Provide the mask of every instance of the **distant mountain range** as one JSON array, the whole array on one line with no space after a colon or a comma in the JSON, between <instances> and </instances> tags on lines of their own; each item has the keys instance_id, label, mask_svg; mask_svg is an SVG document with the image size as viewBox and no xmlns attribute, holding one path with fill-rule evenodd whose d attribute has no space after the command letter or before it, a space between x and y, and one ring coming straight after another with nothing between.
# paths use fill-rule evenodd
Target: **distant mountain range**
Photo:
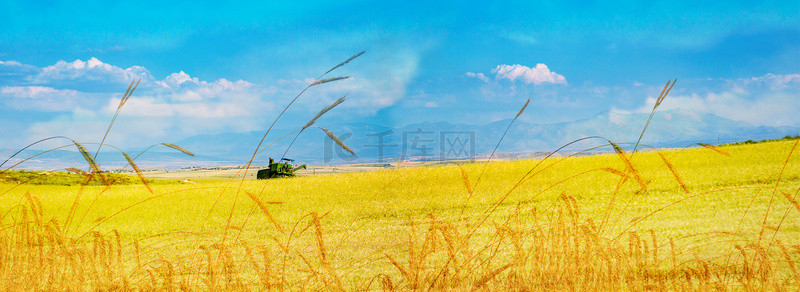
<instances>
[{"instance_id":1,"label":"distant mountain range","mask_svg":"<svg viewBox=\"0 0 800 292\"><path fill-rule=\"evenodd\" d=\"M483 125L456 124L445 122L427 122L395 127L358 123L329 124L324 126L336 135L356 153L356 158L343 151L320 129L309 128L298 137L286 155L303 163L324 164L361 163L383 161L464 159L489 156L511 121L502 120ZM647 119L649 113L625 113L606 111L588 118L570 122L550 124L531 124L519 120L514 122L497 150L501 157L529 157L548 152L577 139L592 136L600 136L620 144L636 142ZM652 147L682 147L700 142L713 144L776 138L800 134L800 128L755 126L748 123L727 119L708 113L675 109L656 113L640 144ZM191 157L162 148L145 153L137 162L141 168L178 168L194 166L202 167L245 164L263 135L263 131L242 133L224 133L212 135L199 135L187 138L175 143L197 155ZM19 166L23 169L54 169L85 164L78 152L59 150L44 155ZM280 158L293 138L295 129L274 130L266 139L255 165L263 165L269 157ZM124 165L124 158L118 153L104 152L97 158L102 165L112 168ZM605 144L603 140L591 139L570 147L571 152ZM16 150L0 150L3 161ZM26 157L40 151L26 151L22 156ZM129 153L138 153L135 149Z\"/></svg>"}]
</instances>

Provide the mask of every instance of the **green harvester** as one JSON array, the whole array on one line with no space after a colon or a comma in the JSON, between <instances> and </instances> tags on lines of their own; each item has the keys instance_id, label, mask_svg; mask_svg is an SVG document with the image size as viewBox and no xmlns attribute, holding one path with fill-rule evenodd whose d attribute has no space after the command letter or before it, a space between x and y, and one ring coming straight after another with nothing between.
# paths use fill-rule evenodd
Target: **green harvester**
<instances>
[{"instance_id":1,"label":"green harvester","mask_svg":"<svg viewBox=\"0 0 800 292\"><path fill-rule=\"evenodd\" d=\"M294 160L286 158L282 158L277 164L272 158L270 158L268 168L259 170L257 173L257 179L265 179L285 177L295 177L295 171L307 168L305 164L296 167L291 164Z\"/></svg>"}]
</instances>

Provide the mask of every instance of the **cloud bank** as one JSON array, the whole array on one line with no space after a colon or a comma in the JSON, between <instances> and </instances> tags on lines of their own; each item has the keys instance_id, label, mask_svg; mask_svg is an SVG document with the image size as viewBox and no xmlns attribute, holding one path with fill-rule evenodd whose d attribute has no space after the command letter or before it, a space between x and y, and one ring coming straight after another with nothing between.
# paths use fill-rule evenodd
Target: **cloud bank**
<instances>
[{"instance_id":1,"label":"cloud bank","mask_svg":"<svg viewBox=\"0 0 800 292\"><path fill-rule=\"evenodd\" d=\"M56 81L65 80L96 81L106 83L125 83L140 78L153 78L145 68L139 66L135 66L125 69L105 63L94 57L86 61L78 60L68 63L62 60L53 65L42 68L39 74L28 77L31 82L37 84L48 84Z\"/></svg>"},{"instance_id":2,"label":"cloud bank","mask_svg":"<svg viewBox=\"0 0 800 292\"><path fill-rule=\"evenodd\" d=\"M534 67L528 67L520 64L510 65L502 64L497 66L490 71L494 75L494 79L500 81L498 80L506 79L513 82L518 80L526 84L532 84L536 85L547 84L567 84L566 78L562 75L552 71L544 63L539 63ZM468 72L464 74L468 77L476 78L486 83L491 82L491 79L483 73Z\"/></svg>"},{"instance_id":3,"label":"cloud bank","mask_svg":"<svg viewBox=\"0 0 800 292\"><path fill-rule=\"evenodd\" d=\"M539 63L533 68L532 68L517 64L513 65L499 65L490 71L495 74L495 78L499 80L502 79L507 79L513 81L519 79L527 84L531 83L538 85L545 83L560 84L567 84L566 80L564 76L551 71L545 64Z\"/></svg>"},{"instance_id":4,"label":"cloud bank","mask_svg":"<svg viewBox=\"0 0 800 292\"><path fill-rule=\"evenodd\" d=\"M117 107L125 89L131 81L142 79L141 83L120 113L120 118L108 141L122 145L138 145L150 140L171 135L181 137L209 132L228 131L248 131L261 129L268 118L274 118L279 108L314 80L280 80L274 85L266 87L244 80L230 80L223 78L214 81L202 80L183 71L170 74L162 79L156 78L146 68L139 66L124 68L103 62L94 57L87 60L61 61L41 68L12 61L0 61L0 112L6 112L0 120L10 122L17 117L24 117L31 121L28 127L18 131L29 140L49 136L62 135L81 140L94 140L104 129ZM346 106L367 112L391 105L404 95L406 82L396 78L376 86L373 80L355 77L350 79L315 87L307 93L306 101L298 102L293 108L298 111L314 112L342 95L348 94L358 101Z\"/></svg>"},{"instance_id":5,"label":"cloud bank","mask_svg":"<svg viewBox=\"0 0 800 292\"><path fill-rule=\"evenodd\" d=\"M707 112L730 119L747 122L759 126L800 126L800 116L796 113L800 107L800 74L767 74L763 76L735 79L722 79L708 80L706 82L721 83L721 85L711 88L696 89L691 91L683 90L684 93L670 94L661 105L660 109L665 110L678 108L703 112ZM640 112L650 112L656 100L656 96L649 96L644 105L636 110Z\"/></svg>"}]
</instances>

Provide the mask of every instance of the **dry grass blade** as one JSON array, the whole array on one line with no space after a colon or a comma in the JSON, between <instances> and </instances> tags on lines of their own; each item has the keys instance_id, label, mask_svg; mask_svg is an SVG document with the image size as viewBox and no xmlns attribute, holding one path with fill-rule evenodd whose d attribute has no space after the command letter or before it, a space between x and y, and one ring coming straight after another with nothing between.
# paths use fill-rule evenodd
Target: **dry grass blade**
<instances>
[{"instance_id":1,"label":"dry grass blade","mask_svg":"<svg viewBox=\"0 0 800 292\"><path fill-rule=\"evenodd\" d=\"M800 203L798 203L797 199L793 197L792 196L792 195L786 192L781 191L781 192L786 198L795 208L799 213L800 211Z\"/></svg>"},{"instance_id":2,"label":"dry grass blade","mask_svg":"<svg viewBox=\"0 0 800 292\"><path fill-rule=\"evenodd\" d=\"M773 204L776 192L778 191L778 187L783 177L786 168L793 154L797 147L800 142L800 138L798 138L793 145L785 159L778 174L777 179L772 189L772 193L770 196L762 224L762 228L759 233L758 244L760 244L764 233L764 229L763 226L767 225L767 221L769 217Z\"/></svg>"},{"instance_id":3,"label":"dry grass blade","mask_svg":"<svg viewBox=\"0 0 800 292\"><path fill-rule=\"evenodd\" d=\"M350 78L349 76L340 76L338 77L328 78L315 81L309 85L309 87L317 85L320 85L325 83L337 81L345 79Z\"/></svg>"},{"instance_id":4,"label":"dry grass blade","mask_svg":"<svg viewBox=\"0 0 800 292\"><path fill-rule=\"evenodd\" d=\"M329 137L335 142L343 149L350 153L351 155L356 156L355 152L350 148L342 141L335 135L330 131L324 128L319 128L324 131L328 137Z\"/></svg>"},{"instance_id":5,"label":"dry grass blade","mask_svg":"<svg viewBox=\"0 0 800 292\"><path fill-rule=\"evenodd\" d=\"M320 257L320 262L325 269L328 273L333 279L340 291L344 291L343 287L338 276L330 264L326 247L324 243L323 233L320 221L320 216L316 212L312 212L312 221L315 229L316 241L318 245Z\"/></svg>"},{"instance_id":6,"label":"dry grass blade","mask_svg":"<svg viewBox=\"0 0 800 292\"><path fill-rule=\"evenodd\" d=\"M123 152L122 153L137 175L142 182L146 187L150 193L154 193L152 189L149 185L149 184L139 168L135 163L133 159L127 154L127 153Z\"/></svg>"},{"instance_id":7,"label":"dry grass blade","mask_svg":"<svg viewBox=\"0 0 800 292\"><path fill-rule=\"evenodd\" d=\"M65 170L78 174L83 175L89 175L88 173L80 169L73 167L68 167L70 168L66 168Z\"/></svg>"},{"instance_id":8,"label":"dry grass blade","mask_svg":"<svg viewBox=\"0 0 800 292\"><path fill-rule=\"evenodd\" d=\"M682 188L687 194L691 192L690 191L679 175L674 167L661 152L658 152L659 155L668 168L671 172Z\"/></svg>"},{"instance_id":9,"label":"dry grass blade","mask_svg":"<svg viewBox=\"0 0 800 292\"><path fill-rule=\"evenodd\" d=\"M629 157L625 154L624 150L615 143L609 141L615 151L628 169L633 175L639 184L642 190L646 189L647 183L641 176L632 163Z\"/></svg>"},{"instance_id":10,"label":"dry grass blade","mask_svg":"<svg viewBox=\"0 0 800 292\"><path fill-rule=\"evenodd\" d=\"M498 141L498 142L494 148L487 161L485 162L483 167L477 178L475 183L474 188L477 188L489 162L491 161L499 146L510 129L516 119L522 114L529 104L531 98L529 98L524 105L520 109L514 118L509 124L503 134Z\"/></svg>"},{"instance_id":11,"label":"dry grass blade","mask_svg":"<svg viewBox=\"0 0 800 292\"><path fill-rule=\"evenodd\" d=\"M461 172L462 178L463 181L465 185L470 196L470 197L473 196L473 189L470 183L468 176L466 172L461 165L457 165Z\"/></svg>"},{"instance_id":12,"label":"dry grass blade","mask_svg":"<svg viewBox=\"0 0 800 292\"><path fill-rule=\"evenodd\" d=\"M233 216L233 209L236 205L238 197L238 194L250 168L266 138L274 126L283 115L303 93L313 86L350 77L336 77L331 79L318 80L307 86L294 97L281 111L267 129L257 145L256 146L251 157L246 164L244 168L244 172L240 181L240 187L237 191L237 195L234 199L233 206L229 215L228 220L229 224ZM348 62L361 54L356 54L356 55L346 60ZM227 231L223 236L223 243L227 235ZM319 79L326 74L322 74L316 79Z\"/></svg>"},{"instance_id":13,"label":"dry grass blade","mask_svg":"<svg viewBox=\"0 0 800 292\"><path fill-rule=\"evenodd\" d=\"M284 233L284 231L280 224L277 221L269 211L266 207L266 205L257 197L253 194L245 191L245 194L253 201L254 201L261 211L266 215L268 219L276 228L279 232Z\"/></svg>"},{"instance_id":14,"label":"dry grass blade","mask_svg":"<svg viewBox=\"0 0 800 292\"><path fill-rule=\"evenodd\" d=\"M350 57L344 61L338 64L324 73L323 75L324 75L344 65L348 63L354 59L364 54L365 52L366 51L362 51Z\"/></svg>"},{"instance_id":15,"label":"dry grass blade","mask_svg":"<svg viewBox=\"0 0 800 292\"><path fill-rule=\"evenodd\" d=\"M36 205L36 204L33 199L29 192L25 192L24 196L30 205L31 209L31 213L34 215L34 219L37 224L37 225L41 225L41 215L38 211Z\"/></svg>"},{"instance_id":16,"label":"dry grass blade","mask_svg":"<svg viewBox=\"0 0 800 292\"><path fill-rule=\"evenodd\" d=\"M723 150L713 145L708 144L704 143L696 143L699 145L726 156L730 157L730 154Z\"/></svg>"},{"instance_id":17,"label":"dry grass blade","mask_svg":"<svg viewBox=\"0 0 800 292\"><path fill-rule=\"evenodd\" d=\"M162 145L175 149L184 153L191 156L193 156L195 155L191 152L177 145L169 143L161 143Z\"/></svg>"},{"instance_id":18,"label":"dry grass blade","mask_svg":"<svg viewBox=\"0 0 800 292\"><path fill-rule=\"evenodd\" d=\"M412 281L411 277L408 271L403 267L393 258L389 255L385 253L383 253L389 260L399 271L408 282L411 283Z\"/></svg>"},{"instance_id":19,"label":"dry grass blade","mask_svg":"<svg viewBox=\"0 0 800 292\"><path fill-rule=\"evenodd\" d=\"M613 168L607 167L606 168L602 168L601 170L614 174L618 175L625 178L630 178L630 175L627 174L619 170Z\"/></svg>"},{"instance_id":20,"label":"dry grass blade","mask_svg":"<svg viewBox=\"0 0 800 292\"><path fill-rule=\"evenodd\" d=\"M71 141L73 140L69 138L64 136L54 136L52 137L44 138L30 144L22 148L9 157L1 163L0 164L0 168L4 165L19 154L23 152L25 150L39 143L50 140L55 139L67 139ZM5 170L0 171L0 173L2 173L14 167L14 166L11 167ZM19 163L15 165L15 166L20 164Z\"/></svg>"},{"instance_id":21,"label":"dry grass blade","mask_svg":"<svg viewBox=\"0 0 800 292\"><path fill-rule=\"evenodd\" d=\"M324 266L328 264L327 252L324 243L322 233L321 224L319 215L315 212L311 212L312 220L315 230L316 239L318 246L320 254L320 259Z\"/></svg>"},{"instance_id":22,"label":"dry grass blade","mask_svg":"<svg viewBox=\"0 0 800 292\"><path fill-rule=\"evenodd\" d=\"M789 252L786 247L780 240L776 240L777 243L780 248L783 255L789 265L790 269L792 272L795 279L800 279L800 273L797 269L795 265L795 260L790 256Z\"/></svg>"},{"instance_id":23,"label":"dry grass blade","mask_svg":"<svg viewBox=\"0 0 800 292\"><path fill-rule=\"evenodd\" d=\"M502 272L511 267L514 265L514 262L511 262L493 271L486 275L485 275L476 282L475 287L478 288L482 287L492 279Z\"/></svg>"},{"instance_id":24,"label":"dry grass blade","mask_svg":"<svg viewBox=\"0 0 800 292\"><path fill-rule=\"evenodd\" d=\"M330 105L324 108L313 117L302 129L303 130L304 130L314 124L316 121L318 119L323 115L340 104L345 101L345 96L343 96Z\"/></svg>"}]
</instances>

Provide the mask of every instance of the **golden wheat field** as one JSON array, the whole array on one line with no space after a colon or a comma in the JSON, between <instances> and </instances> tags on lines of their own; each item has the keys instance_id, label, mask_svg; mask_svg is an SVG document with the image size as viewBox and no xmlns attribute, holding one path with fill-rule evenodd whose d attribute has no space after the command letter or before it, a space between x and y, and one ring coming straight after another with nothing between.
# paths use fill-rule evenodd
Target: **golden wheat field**
<instances>
[{"instance_id":1,"label":"golden wheat field","mask_svg":"<svg viewBox=\"0 0 800 292\"><path fill-rule=\"evenodd\" d=\"M632 153L620 150L603 155L574 157L556 156L543 160L522 160L335 174L269 180L203 179L192 185L175 182L74 186L1 183L0 282L5 290L179 290L538 290L694 290L796 290L800 285L800 211L800 160L797 140L746 145L701 147Z\"/></svg>"}]
</instances>

